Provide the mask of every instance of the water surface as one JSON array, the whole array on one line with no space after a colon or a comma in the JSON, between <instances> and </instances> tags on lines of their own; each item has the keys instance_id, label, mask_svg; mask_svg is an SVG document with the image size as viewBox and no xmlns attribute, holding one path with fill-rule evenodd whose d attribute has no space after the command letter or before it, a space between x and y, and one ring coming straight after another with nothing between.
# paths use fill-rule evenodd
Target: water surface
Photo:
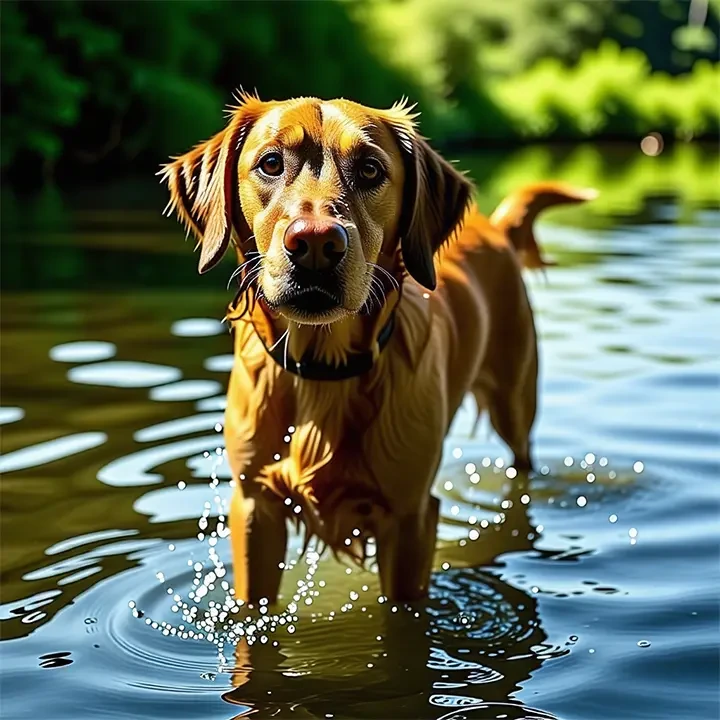
<instances>
[{"instance_id":1,"label":"water surface","mask_svg":"<svg viewBox=\"0 0 720 720\"><path fill-rule=\"evenodd\" d=\"M217 531L213 553L231 563L218 509L230 494L219 434L232 344L221 322L231 267L197 278L190 247L174 225L159 218L162 192L138 183L123 192L96 190L74 197L51 192L27 205L4 196L2 331L2 501L1 710L6 718L51 716L57 720L110 717L228 720L256 711L258 717L508 719L711 718L718 717L718 509L718 400L720 225L717 190L707 189L718 156L692 147L649 159L636 152L582 148L569 155L539 148L487 167L486 158L466 158L480 184L480 203L488 209L512 185L537 177L559 177L596 186L604 193L595 206L549 213L537 233L558 265L543 276L528 275L541 341L542 379L536 439L539 473L527 483L511 476L508 452L483 423L471 439L474 410L469 401L453 425L435 490L442 502L442 522L430 600L408 609L380 602L376 575L322 558L302 585L308 567L292 547L279 610L288 621L250 647L231 648L177 634L176 594L188 598L199 562L208 568L211 531Z\"/></svg>"}]
</instances>

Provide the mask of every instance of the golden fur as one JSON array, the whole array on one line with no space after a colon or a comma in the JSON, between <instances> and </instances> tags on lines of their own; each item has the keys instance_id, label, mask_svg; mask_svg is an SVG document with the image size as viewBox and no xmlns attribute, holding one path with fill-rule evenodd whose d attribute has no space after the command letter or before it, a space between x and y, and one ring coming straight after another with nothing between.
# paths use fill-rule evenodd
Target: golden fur
<instances>
[{"instance_id":1,"label":"golden fur","mask_svg":"<svg viewBox=\"0 0 720 720\"><path fill-rule=\"evenodd\" d=\"M532 220L543 207L589 199L593 193L553 183L531 185L506 199L488 221L471 204L472 185L416 133L413 113L402 103L382 112L342 100L328 102L310 98L268 103L244 94L230 113L228 128L165 167L172 208L200 242L200 272L213 268L232 241L236 245L240 267L238 296L227 314L234 330L235 363L230 380L225 426L228 457L237 486L230 511L236 595L249 601L277 596L287 541L286 519L294 518L335 551L362 560L367 538L375 537L382 592L397 601L422 597L428 588L439 506L429 492L441 459L444 436L467 391L475 395L479 411L488 410L493 426L513 452L518 470L531 468L530 434L536 407L537 351L532 313L521 274L521 262L533 268L544 264L532 231ZM348 229L348 253L337 271L343 296L336 307L319 313L297 312L281 304L290 266L281 245L284 231L298 214L332 218ZM375 363L367 374L340 381L312 381L286 371L266 350L281 345L286 365L309 355L330 365L342 366L353 353L372 351ZM365 192L351 180L357 163L370 156L387 170L380 184ZM269 148L283 154L283 177L270 179L257 171L257 162ZM376 337L395 311L395 330L382 352Z\"/></svg>"}]
</instances>

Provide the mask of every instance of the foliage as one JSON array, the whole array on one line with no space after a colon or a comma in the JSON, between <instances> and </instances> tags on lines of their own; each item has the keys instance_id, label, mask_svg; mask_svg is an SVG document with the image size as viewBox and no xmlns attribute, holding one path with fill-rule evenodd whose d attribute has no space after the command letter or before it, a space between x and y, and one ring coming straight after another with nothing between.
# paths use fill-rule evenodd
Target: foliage
<instances>
[{"instance_id":1,"label":"foliage","mask_svg":"<svg viewBox=\"0 0 720 720\"><path fill-rule=\"evenodd\" d=\"M221 108L238 85L257 89L264 98L299 95L346 96L371 105L387 106L405 94L420 104L423 132L438 143L475 139L514 143L536 138L567 139L609 136L634 139L651 129L684 138L715 135L720 117L717 66L697 58L713 57L717 49L717 0L713 0L705 26L687 26L687 6L677 0L647 3L636 0L443 0L344 0L252 2L193 0L98 2L91 0L4 0L1 13L2 113L0 164L13 180L53 176L91 179L96 173L115 174L128 167L144 172L216 131L223 123Z\"/></svg>"},{"instance_id":2,"label":"foliage","mask_svg":"<svg viewBox=\"0 0 720 720\"><path fill-rule=\"evenodd\" d=\"M147 159L156 162L182 150L219 129L223 121L221 110L232 90L240 85L258 88L265 97L284 97L297 94L340 95L349 90L360 101L389 105L403 93L419 95L412 81L384 70L383 64L367 50L361 33L348 16L344 5L334 2L233 3L192 0L157 2L93 2L89 0L63 0L27 3L4 1L1 18L3 131L2 166L55 162L61 156L75 164L118 163Z\"/></svg>"},{"instance_id":3,"label":"foliage","mask_svg":"<svg viewBox=\"0 0 720 720\"><path fill-rule=\"evenodd\" d=\"M688 139L716 133L720 117L720 67L703 60L697 62L693 73L673 77L663 73L653 73L646 58L641 52L631 49L622 50L614 43L607 41L596 51L587 51L576 66L568 68L555 59L544 59L522 75L495 84L493 96L498 104L510 118L514 128L526 137L584 138L597 136L636 137L651 131L655 131Z\"/></svg>"}]
</instances>

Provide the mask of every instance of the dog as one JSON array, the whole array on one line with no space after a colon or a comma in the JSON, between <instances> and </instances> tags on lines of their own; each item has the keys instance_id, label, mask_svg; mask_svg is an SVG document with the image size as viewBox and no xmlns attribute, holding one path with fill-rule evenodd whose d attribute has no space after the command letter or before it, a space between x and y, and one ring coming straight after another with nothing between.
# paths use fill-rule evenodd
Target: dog
<instances>
[{"instance_id":1,"label":"dog","mask_svg":"<svg viewBox=\"0 0 720 720\"><path fill-rule=\"evenodd\" d=\"M530 185L509 196L488 219L476 211L471 180L442 158L418 132L412 107L403 101L384 111L348 101L309 98L264 102L254 95L240 93L224 130L167 164L160 172L170 191L169 208L198 240L200 274L214 267L233 243L240 263L233 277L238 291L226 314L234 335L234 365L230 376L224 435L235 488L229 512L236 598L250 603L277 599L286 549L289 517L333 551L362 563L373 537L382 593L393 601L413 601L428 593L440 503L430 492L450 424L468 391L514 455L514 468L527 472L532 468L531 432L536 412L538 360L534 321L521 270L546 265L533 233L533 220L544 207L590 200L596 193L554 182Z\"/></svg>"}]
</instances>

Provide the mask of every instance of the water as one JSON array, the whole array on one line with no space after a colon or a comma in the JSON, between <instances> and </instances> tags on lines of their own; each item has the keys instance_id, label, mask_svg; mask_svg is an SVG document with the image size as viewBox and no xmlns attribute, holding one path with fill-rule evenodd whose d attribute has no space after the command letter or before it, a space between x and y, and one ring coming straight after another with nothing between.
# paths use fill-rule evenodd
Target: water
<instances>
[{"instance_id":1,"label":"water","mask_svg":"<svg viewBox=\"0 0 720 720\"><path fill-rule=\"evenodd\" d=\"M230 720L257 711L257 717L509 719L716 718L718 714L718 398L720 213L710 177L717 155L683 150L657 158L583 148L568 157L543 148L506 159L485 175L479 158L466 159L480 181L480 202L488 209L509 184L543 175L594 183L604 194L596 206L557 212L544 221L538 235L559 264L543 276L528 276L541 338L542 382L536 440L540 472L526 485L512 475L507 451L483 424L474 440L468 436L475 417L469 402L454 424L434 491L442 500L442 522L429 601L409 608L380 601L376 575L323 558L309 567L292 546L286 575L275 630L233 653L226 621L212 641L191 639L175 596L203 608L225 597L220 576L202 600L188 600L200 562L200 578L231 560L220 509L230 493L227 469L217 452L231 346L221 319L232 265L201 279L176 227L158 218L162 193L139 184L120 192L101 189L73 199L50 193L28 207L4 197L2 332L2 505L1 706L4 719L43 716L64 720L106 717ZM248 627L245 609L229 616Z\"/></svg>"}]
</instances>

